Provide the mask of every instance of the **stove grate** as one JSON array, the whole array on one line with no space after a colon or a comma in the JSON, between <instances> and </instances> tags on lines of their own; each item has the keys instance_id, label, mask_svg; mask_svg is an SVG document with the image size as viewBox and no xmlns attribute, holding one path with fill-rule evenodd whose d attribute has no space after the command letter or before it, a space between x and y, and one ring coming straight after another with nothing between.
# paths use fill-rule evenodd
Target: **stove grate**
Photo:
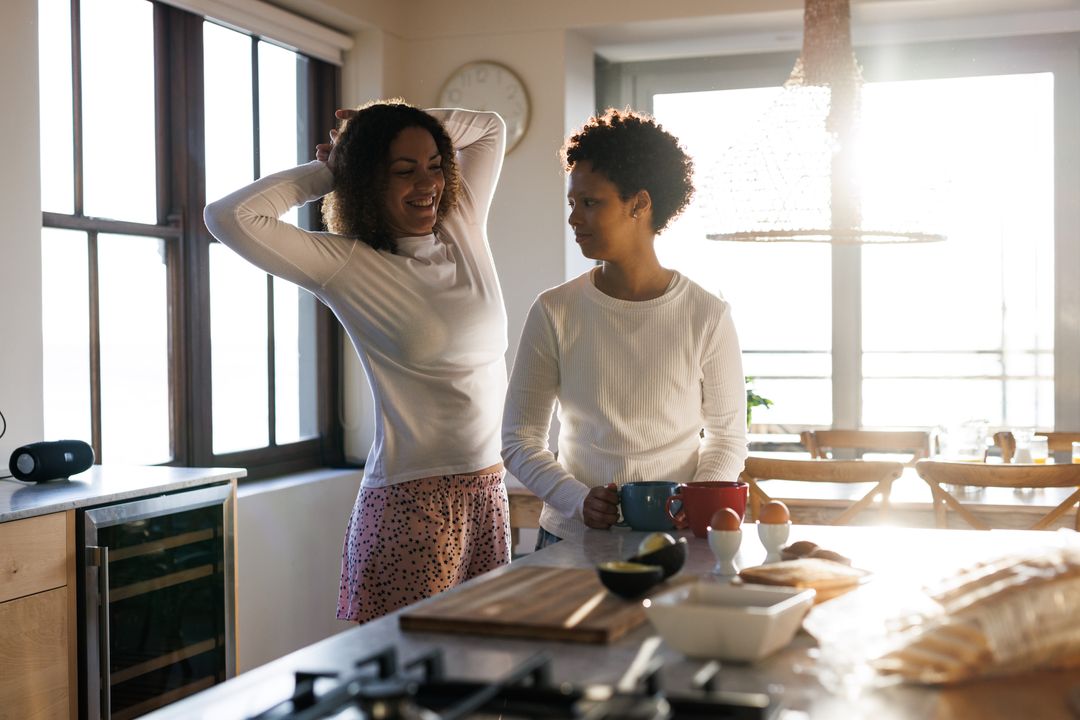
<instances>
[{"instance_id":1,"label":"stove grate","mask_svg":"<svg viewBox=\"0 0 1080 720\"><path fill-rule=\"evenodd\" d=\"M397 652L391 647L355 662L354 671L346 676L331 672L296 672L294 695L250 720L322 720L328 718L347 718L389 720L460 720L487 717L549 719L600 720L770 720L778 714L779 706L766 694L723 691L716 689L720 666L715 662L704 665L693 677L691 692L667 693L663 691L659 662L649 667L640 683L643 687L627 691L605 686L578 686L552 683L551 658L542 654L531 657L500 678L490 682L446 679L443 655L438 649L411 661L399 669ZM331 687L318 692L320 682Z\"/></svg>"}]
</instances>

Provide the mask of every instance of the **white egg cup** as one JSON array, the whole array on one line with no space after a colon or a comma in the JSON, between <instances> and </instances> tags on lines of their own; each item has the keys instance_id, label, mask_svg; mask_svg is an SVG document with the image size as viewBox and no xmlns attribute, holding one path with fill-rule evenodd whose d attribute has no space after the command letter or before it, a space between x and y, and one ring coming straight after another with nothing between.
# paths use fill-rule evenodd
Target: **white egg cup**
<instances>
[{"instance_id":1,"label":"white egg cup","mask_svg":"<svg viewBox=\"0 0 1080 720\"><path fill-rule=\"evenodd\" d=\"M782 560L780 551L789 537L791 522L779 523L765 523L758 521L758 535L767 552L764 564L778 562Z\"/></svg>"},{"instance_id":2,"label":"white egg cup","mask_svg":"<svg viewBox=\"0 0 1080 720\"><path fill-rule=\"evenodd\" d=\"M734 560L738 552L742 541L742 528L735 530L719 530L709 527L707 531L710 548L717 559L717 563L712 572L717 575L724 576L735 576L739 572Z\"/></svg>"}]
</instances>

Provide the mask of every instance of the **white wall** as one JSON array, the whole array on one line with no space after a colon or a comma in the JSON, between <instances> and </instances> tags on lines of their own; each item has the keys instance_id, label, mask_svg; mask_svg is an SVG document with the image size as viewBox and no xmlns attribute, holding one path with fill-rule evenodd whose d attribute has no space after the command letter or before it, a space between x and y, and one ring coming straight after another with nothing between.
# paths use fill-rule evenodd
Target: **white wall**
<instances>
[{"instance_id":1,"label":"white wall","mask_svg":"<svg viewBox=\"0 0 1080 720\"><path fill-rule=\"evenodd\" d=\"M37 4L35 0L5 0L0 6L0 27L6 28L0 41L0 95L5 109L0 113L0 157L4 160L0 175L0 254L0 410L7 419L7 432L0 440L0 474L7 474L8 459L15 448L25 443L43 439L42 404L41 237L37 55L38 51Z\"/></svg>"},{"instance_id":2,"label":"white wall","mask_svg":"<svg viewBox=\"0 0 1080 720\"><path fill-rule=\"evenodd\" d=\"M563 123L565 136L578 129L590 115L603 108L596 108L595 54L592 42L576 32L567 32L565 38L566 46L563 78L565 103ZM565 195L565 172L562 179L564 191L560 199L560 206L564 239L564 278L569 279L577 276L594 266L594 262L583 256L567 221L568 211Z\"/></svg>"},{"instance_id":3,"label":"white wall","mask_svg":"<svg viewBox=\"0 0 1080 720\"><path fill-rule=\"evenodd\" d=\"M238 672L246 671L352 626L335 618L342 543L346 526L363 475L358 471L314 471L265 483L242 485L239 491L237 518L238 556Z\"/></svg>"}]
</instances>

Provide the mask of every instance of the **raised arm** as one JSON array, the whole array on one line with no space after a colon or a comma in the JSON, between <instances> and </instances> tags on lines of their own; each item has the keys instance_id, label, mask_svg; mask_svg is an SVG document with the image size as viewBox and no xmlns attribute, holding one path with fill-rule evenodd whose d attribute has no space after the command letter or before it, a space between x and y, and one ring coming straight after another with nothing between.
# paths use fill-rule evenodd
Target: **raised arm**
<instances>
[{"instance_id":1,"label":"raised arm","mask_svg":"<svg viewBox=\"0 0 1080 720\"><path fill-rule=\"evenodd\" d=\"M425 110L442 123L455 149L464 187L461 199L462 211L468 214L474 222L481 224L485 223L501 170L505 148L505 123L499 115L493 112L435 108ZM330 163L332 151L339 132L333 128L330 132L331 143L316 144L316 159ZM334 115L340 120L347 120L355 115L357 111L350 109L338 109Z\"/></svg>"},{"instance_id":2,"label":"raised arm","mask_svg":"<svg viewBox=\"0 0 1080 720\"><path fill-rule=\"evenodd\" d=\"M303 230L280 218L292 208L301 206L328 193L333 188L333 175L323 162L314 162L267 176L208 205L204 212L204 219L208 229L218 240L261 269L315 292L341 268L360 243L333 235Z\"/></svg>"},{"instance_id":3,"label":"raised arm","mask_svg":"<svg viewBox=\"0 0 1080 720\"><path fill-rule=\"evenodd\" d=\"M725 302L721 316L706 341L703 369L703 408L705 436L694 481L718 480L737 481L747 455L746 432L746 406L745 383L741 360L741 352L729 306Z\"/></svg>"},{"instance_id":4,"label":"raised arm","mask_svg":"<svg viewBox=\"0 0 1080 720\"><path fill-rule=\"evenodd\" d=\"M505 123L499 115L493 112L483 112L458 109L427 109L429 113L443 124L455 148L465 191L463 201L467 207L461 208L472 215L476 222L485 222L502 167L506 136Z\"/></svg>"},{"instance_id":5,"label":"raised arm","mask_svg":"<svg viewBox=\"0 0 1080 720\"><path fill-rule=\"evenodd\" d=\"M561 466L548 447L548 435L559 384L559 371L554 331L538 299L533 304L523 330L509 384L503 418L503 458L508 470L535 494L566 517L582 517L582 507L589 489Z\"/></svg>"}]
</instances>

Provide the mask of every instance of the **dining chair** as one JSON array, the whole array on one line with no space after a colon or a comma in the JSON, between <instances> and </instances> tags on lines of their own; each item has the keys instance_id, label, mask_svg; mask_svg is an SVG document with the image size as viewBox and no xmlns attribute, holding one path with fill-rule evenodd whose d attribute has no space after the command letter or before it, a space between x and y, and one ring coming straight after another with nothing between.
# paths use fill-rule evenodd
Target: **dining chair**
<instances>
[{"instance_id":1,"label":"dining chair","mask_svg":"<svg viewBox=\"0 0 1080 720\"><path fill-rule=\"evenodd\" d=\"M844 525L870 505L876 496L881 496L881 513L887 513L892 482L902 475L904 467L900 462L880 461L814 459L781 459L749 456L740 477L749 485L751 515L757 519L761 505L773 499L762 488L759 483L765 480L780 480L843 484L870 483L875 484L869 491L841 512L830 524Z\"/></svg>"},{"instance_id":2,"label":"dining chair","mask_svg":"<svg viewBox=\"0 0 1080 720\"><path fill-rule=\"evenodd\" d=\"M508 492L509 518L512 557L517 557L514 553L520 541L520 530L525 529L538 529L540 515L543 505L543 501L531 492L526 490Z\"/></svg>"},{"instance_id":3,"label":"dining chair","mask_svg":"<svg viewBox=\"0 0 1080 720\"><path fill-rule=\"evenodd\" d=\"M1074 488L1074 492L1027 529L1036 530L1047 529L1074 506L1080 505L1080 464L1015 465L921 460L916 465L917 474L930 486L933 497L936 526L947 529L947 511L952 510L974 529L987 530L990 526L978 518L942 485L964 486L982 488L1038 489L1043 488ZM1078 510L1075 529L1080 530L1080 510Z\"/></svg>"},{"instance_id":4,"label":"dining chair","mask_svg":"<svg viewBox=\"0 0 1080 720\"><path fill-rule=\"evenodd\" d=\"M841 430L819 430L803 431L800 436L803 445L813 458L826 459L834 457L831 451L838 449L853 449L859 458L865 452L906 454L910 453L912 457L904 465L913 466L917 460L930 457L930 434L925 431L899 431Z\"/></svg>"},{"instance_id":5,"label":"dining chair","mask_svg":"<svg viewBox=\"0 0 1080 720\"><path fill-rule=\"evenodd\" d=\"M1039 432L1038 435L1047 437L1048 450L1051 454L1055 452L1070 452L1073 442L1080 442L1080 432ZM1003 463L1010 463L1016 449L1016 441L1012 431L1001 431L994 434L993 439L996 446L1000 449Z\"/></svg>"}]
</instances>

